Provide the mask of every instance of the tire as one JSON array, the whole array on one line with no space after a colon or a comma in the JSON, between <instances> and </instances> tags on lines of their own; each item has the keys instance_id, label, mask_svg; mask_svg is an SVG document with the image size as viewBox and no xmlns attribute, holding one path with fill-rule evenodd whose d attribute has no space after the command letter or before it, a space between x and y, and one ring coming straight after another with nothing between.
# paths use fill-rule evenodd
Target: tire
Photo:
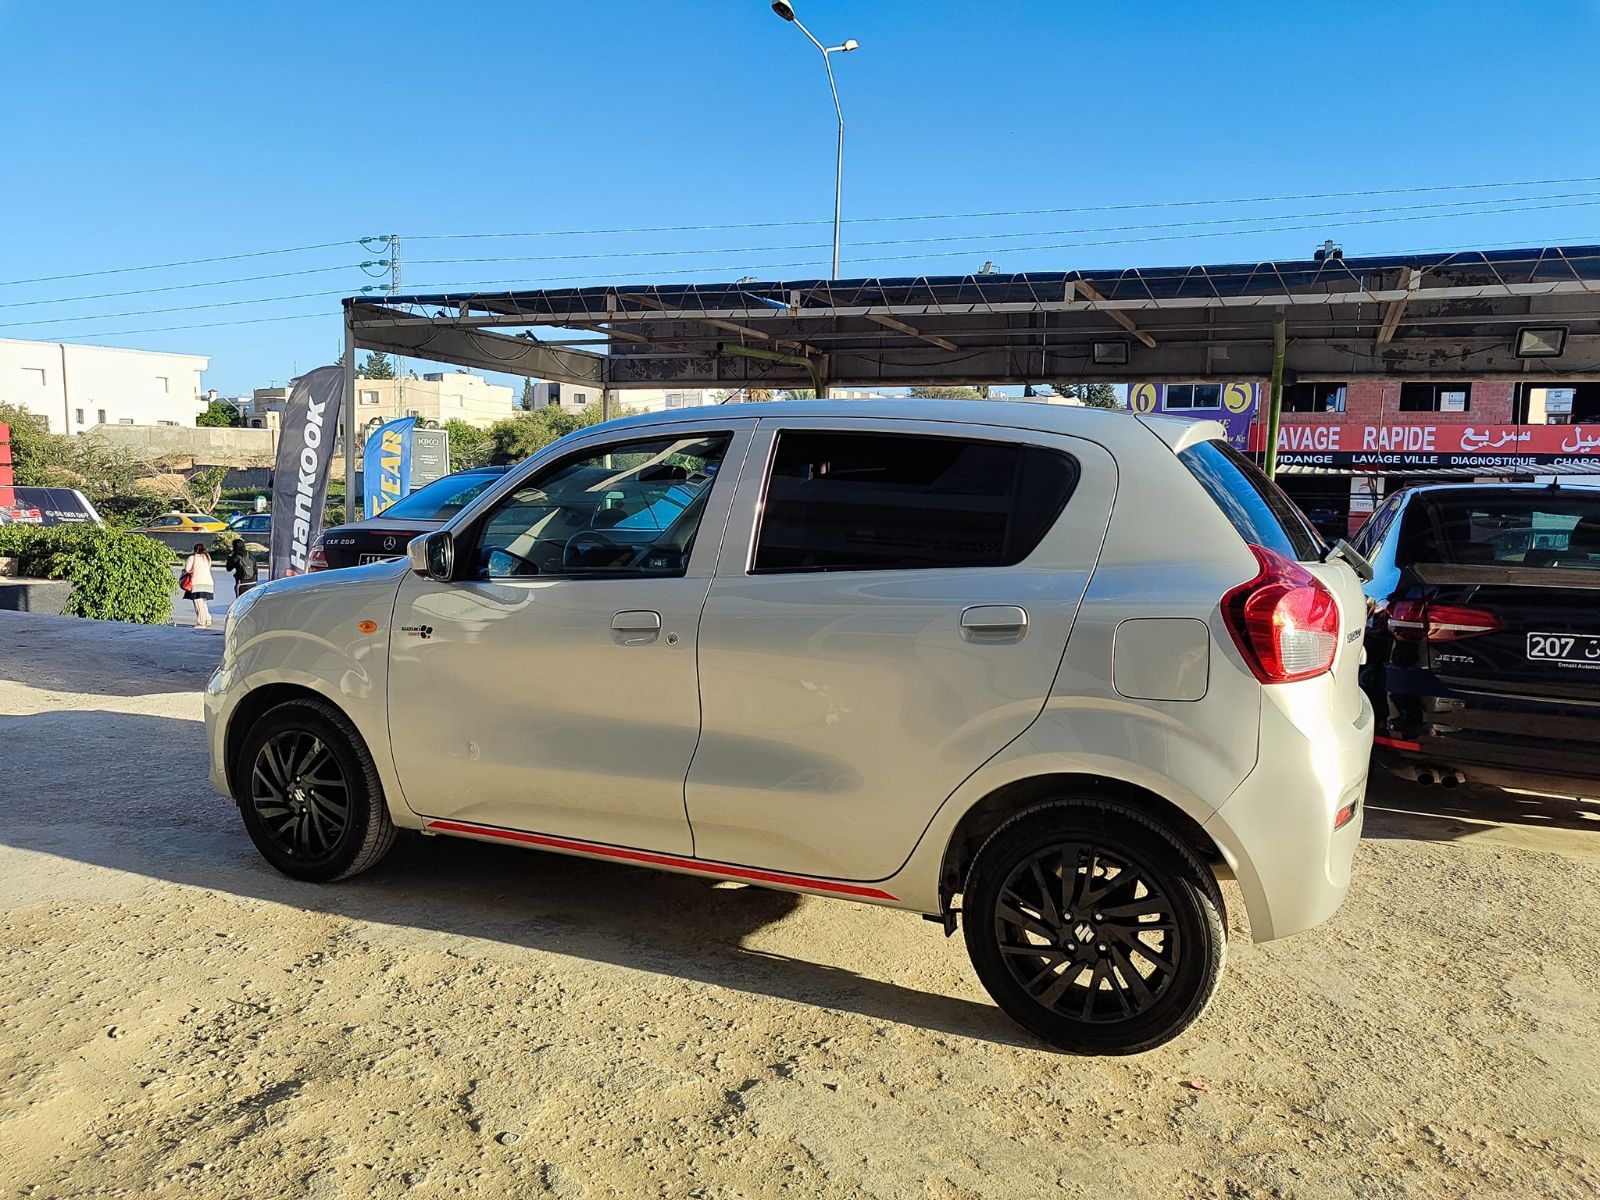
<instances>
[{"instance_id":1,"label":"tire","mask_svg":"<svg viewBox=\"0 0 1600 1200\"><path fill-rule=\"evenodd\" d=\"M964 938L979 980L1004 1012L1053 1047L1072 1053L1106 1055L1139 1053L1176 1037L1201 1014L1216 989L1226 954L1226 931L1216 879L1191 848L1155 820L1122 804L1091 798L1058 800L1026 810L1000 826L979 849L968 874L962 905Z\"/></svg>"},{"instance_id":2,"label":"tire","mask_svg":"<svg viewBox=\"0 0 1600 1200\"><path fill-rule=\"evenodd\" d=\"M294 700L272 707L246 733L235 770L235 795L247 832L263 858L285 875L308 882L330 882L354 876L379 863L397 838L372 759L355 727L332 705L316 700Z\"/></svg>"}]
</instances>

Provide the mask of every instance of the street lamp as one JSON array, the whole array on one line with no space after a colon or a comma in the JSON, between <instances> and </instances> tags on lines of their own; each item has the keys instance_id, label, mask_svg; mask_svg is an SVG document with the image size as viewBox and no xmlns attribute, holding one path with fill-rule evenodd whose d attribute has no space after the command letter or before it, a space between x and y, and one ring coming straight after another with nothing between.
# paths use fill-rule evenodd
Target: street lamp
<instances>
[{"instance_id":1,"label":"street lamp","mask_svg":"<svg viewBox=\"0 0 1600 1200\"><path fill-rule=\"evenodd\" d=\"M771 8L780 18L796 26L822 54L838 122L832 268L832 278L839 278L842 181L842 163L844 123L831 65L831 54L835 52L849 53L859 48L856 39L848 39L839 45L830 47L824 45L798 20L793 5L786 0L772 0Z\"/></svg>"}]
</instances>

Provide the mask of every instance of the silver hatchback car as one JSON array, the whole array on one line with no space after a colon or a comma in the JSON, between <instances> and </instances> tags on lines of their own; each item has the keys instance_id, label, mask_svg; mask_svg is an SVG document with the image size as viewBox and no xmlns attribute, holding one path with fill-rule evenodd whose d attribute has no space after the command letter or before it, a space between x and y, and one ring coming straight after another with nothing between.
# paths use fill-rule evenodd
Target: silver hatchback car
<instances>
[{"instance_id":1,"label":"silver hatchback car","mask_svg":"<svg viewBox=\"0 0 1600 1200\"><path fill-rule=\"evenodd\" d=\"M1194 1021L1215 991L1226 948L1219 878L1237 878L1256 940L1278 938L1324 922L1342 901L1359 835L1374 716L1356 681L1365 611L1360 578L1213 424L1038 404L821 402L705 408L623 420L567 437L503 477L440 530L411 543L408 560L274 581L236 602L206 704L214 787L238 801L246 830L269 863L299 880L337 881L375 865L401 830L488 840L902 908L963 930L977 975L1002 1009L1054 1047L1124 1054L1161 1044Z\"/></svg>"}]
</instances>

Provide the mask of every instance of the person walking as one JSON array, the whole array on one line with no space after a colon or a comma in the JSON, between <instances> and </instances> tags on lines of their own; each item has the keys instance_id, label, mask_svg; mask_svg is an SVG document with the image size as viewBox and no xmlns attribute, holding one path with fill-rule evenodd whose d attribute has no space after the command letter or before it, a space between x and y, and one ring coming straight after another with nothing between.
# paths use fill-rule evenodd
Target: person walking
<instances>
[{"instance_id":1,"label":"person walking","mask_svg":"<svg viewBox=\"0 0 1600 1200\"><path fill-rule=\"evenodd\" d=\"M253 554L247 550L245 542L241 539L235 539L224 567L234 576L236 597L242 596L257 583L258 565Z\"/></svg>"},{"instance_id":2,"label":"person walking","mask_svg":"<svg viewBox=\"0 0 1600 1200\"><path fill-rule=\"evenodd\" d=\"M212 561L203 542L196 542L191 555L185 560L180 584L183 588L183 597L193 602L196 616L195 629L206 629L212 627L208 604L214 595L214 580L212 570Z\"/></svg>"}]
</instances>

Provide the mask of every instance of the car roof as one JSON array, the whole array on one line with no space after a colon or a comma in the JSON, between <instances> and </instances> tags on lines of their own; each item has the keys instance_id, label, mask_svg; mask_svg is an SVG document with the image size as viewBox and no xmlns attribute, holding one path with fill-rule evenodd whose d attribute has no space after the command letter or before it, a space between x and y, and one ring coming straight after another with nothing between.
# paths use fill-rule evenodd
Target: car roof
<instances>
[{"instance_id":1,"label":"car roof","mask_svg":"<svg viewBox=\"0 0 1600 1200\"><path fill-rule=\"evenodd\" d=\"M702 406L633 415L608 423L608 427L651 427L707 419L711 410L731 418L790 419L846 417L868 420L890 417L982 426L1008 426L1020 429L1095 437L1102 431L1125 431L1135 422L1154 432L1175 451L1197 442L1226 436L1225 427L1219 422L1205 419L1135 414L1126 409L1108 409L1017 400L947 400L904 397L869 400L791 400ZM619 403L626 404L626 390L619 390Z\"/></svg>"}]
</instances>

